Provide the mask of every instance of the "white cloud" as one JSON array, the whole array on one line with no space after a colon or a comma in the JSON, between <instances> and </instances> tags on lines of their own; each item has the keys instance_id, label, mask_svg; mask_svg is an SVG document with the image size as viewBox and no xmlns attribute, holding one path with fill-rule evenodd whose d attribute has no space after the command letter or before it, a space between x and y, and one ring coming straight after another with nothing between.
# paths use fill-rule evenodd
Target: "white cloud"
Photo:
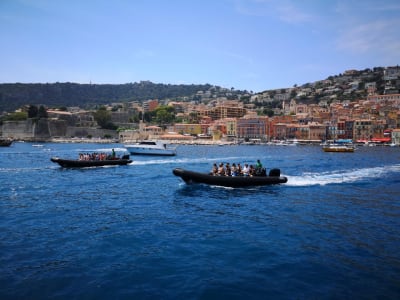
<instances>
[{"instance_id":1,"label":"white cloud","mask_svg":"<svg viewBox=\"0 0 400 300\"><path fill-rule=\"evenodd\" d=\"M277 2L278 1L264 0L235 0L235 7L236 11L240 14L252 16L263 17L277 17L278 19L287 23L299 23L308 22L313 20L313 16L305 11L299 7L295 5L295 2L289 0Z\"/></svg>"},{"instance_id":2,"label":"white cloud","mask_svg":"<svg viewBox=\"0 0 400 300\"><path fill-rule=\"evenodd\" d=\"M349 51L355 54L365 54L371 52L385 53L387 55L393 55L399 57L400 53L400 37L397 28L400 28L400 21L392 21L378 21L356 25L354 25L339 36L337 43L337 49Z\"/></svg>"},{"instance_id":3,"label":"white cloud","mask_svg":"<svg viewBox=\"0 0 400 300\"><path fill-rule=\"evenodd\" d=\"M308 14L296 7L292 4L288 3L289 4L284 4L279 6L276 8L279 14L279 18L284 21L288 23L299 23L308 22L312 20L314 20L313 19L312 15Z\"/></svg>"}]
</instances>

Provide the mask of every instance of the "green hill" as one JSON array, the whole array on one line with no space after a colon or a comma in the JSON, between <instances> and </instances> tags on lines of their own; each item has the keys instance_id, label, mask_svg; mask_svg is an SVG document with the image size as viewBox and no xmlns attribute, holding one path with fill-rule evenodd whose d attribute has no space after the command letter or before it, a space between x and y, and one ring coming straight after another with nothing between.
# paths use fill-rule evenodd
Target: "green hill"
<instances>
[{"instance_id":1,"label":"green hill","mask_svg":"<svg viewBox=\"0 0 400 300\"><path fill-rule=\"evenodd\" d=\"M205 91L212 87L210 84L198 85L182 85L158 84L147 81L138 83L118 84L86 84L68 83L24 84L20 83L8 84L0 84L0 112L5 111L13 111L21 106L30 104L35 105L44 105L49 107L78 106L84 108L94 107L92 106L115 102L136 101L140 102L145 100L154 99L162 100L168 98L172 99L182 97L194 97L199 90Z\"/></svg>"}]
</instances>

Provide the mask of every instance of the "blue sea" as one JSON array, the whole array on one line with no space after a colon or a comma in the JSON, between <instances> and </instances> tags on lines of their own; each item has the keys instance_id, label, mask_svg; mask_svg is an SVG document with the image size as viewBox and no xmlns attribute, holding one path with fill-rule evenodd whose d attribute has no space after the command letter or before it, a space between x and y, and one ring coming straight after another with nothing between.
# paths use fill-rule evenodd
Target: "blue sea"
<instances>
[{"instance_id":1,"label":"blue sea","mask_svg":"<svg viewBox=\"0 0 400 300\"><path fill-rule=\"evenodd\" d=\"M0 299L381 299L400 299L400 147L359 147L355 153L324 153L319 146L211 146L179 145L176 157L154 157L132 156L133 163L127 166L74 169L64 169L50 161L50 157L77 158L79 153L116 151L121 156L125 150L122 144L76 144L46 143L38 145L16 142L10 147L0 149ZM208 172L214 162L254 163L258 158L269 169L279 167L283 176L288 176L288 183L274 186L236 189L202 185L187 185L171 173L175 167Z\"/></svg>"}]
</instances>

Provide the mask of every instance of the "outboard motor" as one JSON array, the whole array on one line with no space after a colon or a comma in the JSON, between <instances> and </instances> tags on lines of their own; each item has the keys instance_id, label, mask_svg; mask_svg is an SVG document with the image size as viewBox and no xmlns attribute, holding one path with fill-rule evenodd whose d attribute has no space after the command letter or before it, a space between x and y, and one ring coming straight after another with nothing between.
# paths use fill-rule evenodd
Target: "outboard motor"
<instances>
[{"instance_id":1,"label":"outboard motor","mask_svg":"<svg viewBox=\"0 0 400 300\"><path fill-rule=\"evenodd\" d=\"M269 176L276 177L280 177L280 169L274 168L275 169L271 169L269 172Z\"/></svg>"},{"instance_id":2,"label":"outboard motor","mask_svg":"<svg viewBox=\"0 0 400 300\"><path fill-rule=\"evenodd\" d=\"M129 155L127 154L126 154L122 156L122 159L129 159Z\"/></svg>"}]
</instances>

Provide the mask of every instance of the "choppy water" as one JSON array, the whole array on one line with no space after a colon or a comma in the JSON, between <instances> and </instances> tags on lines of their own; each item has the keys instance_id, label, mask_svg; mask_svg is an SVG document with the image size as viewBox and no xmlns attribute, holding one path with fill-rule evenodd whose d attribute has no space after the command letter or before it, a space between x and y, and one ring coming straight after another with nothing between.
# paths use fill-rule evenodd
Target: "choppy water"
<instances>
[{"instance_id":1,"label":"choppy water","mask_svg":"<svg viewBox=\"0 0 400 300\"><path fill-rule=\"evenodd\" d=\"M77 157L79 152L116 150L122 154L123 145L79 144L45 144L38 148L29 143L15 143L9 148L0 148L0 299L160 299L400 299L400 148L384 147L361 147L354 153L324 153L318 146L179 146L177 157L160 158L133 156L134 162L127 166L80 169L63 169L49 161L52 156ZM286 185L240 189L198 185L188 186L172 174L172 168L180 167L201 171L210 171L213 162L254 162L258 158L269 168L278 167L289 180Z\"/></svg>"}]
</instances>

